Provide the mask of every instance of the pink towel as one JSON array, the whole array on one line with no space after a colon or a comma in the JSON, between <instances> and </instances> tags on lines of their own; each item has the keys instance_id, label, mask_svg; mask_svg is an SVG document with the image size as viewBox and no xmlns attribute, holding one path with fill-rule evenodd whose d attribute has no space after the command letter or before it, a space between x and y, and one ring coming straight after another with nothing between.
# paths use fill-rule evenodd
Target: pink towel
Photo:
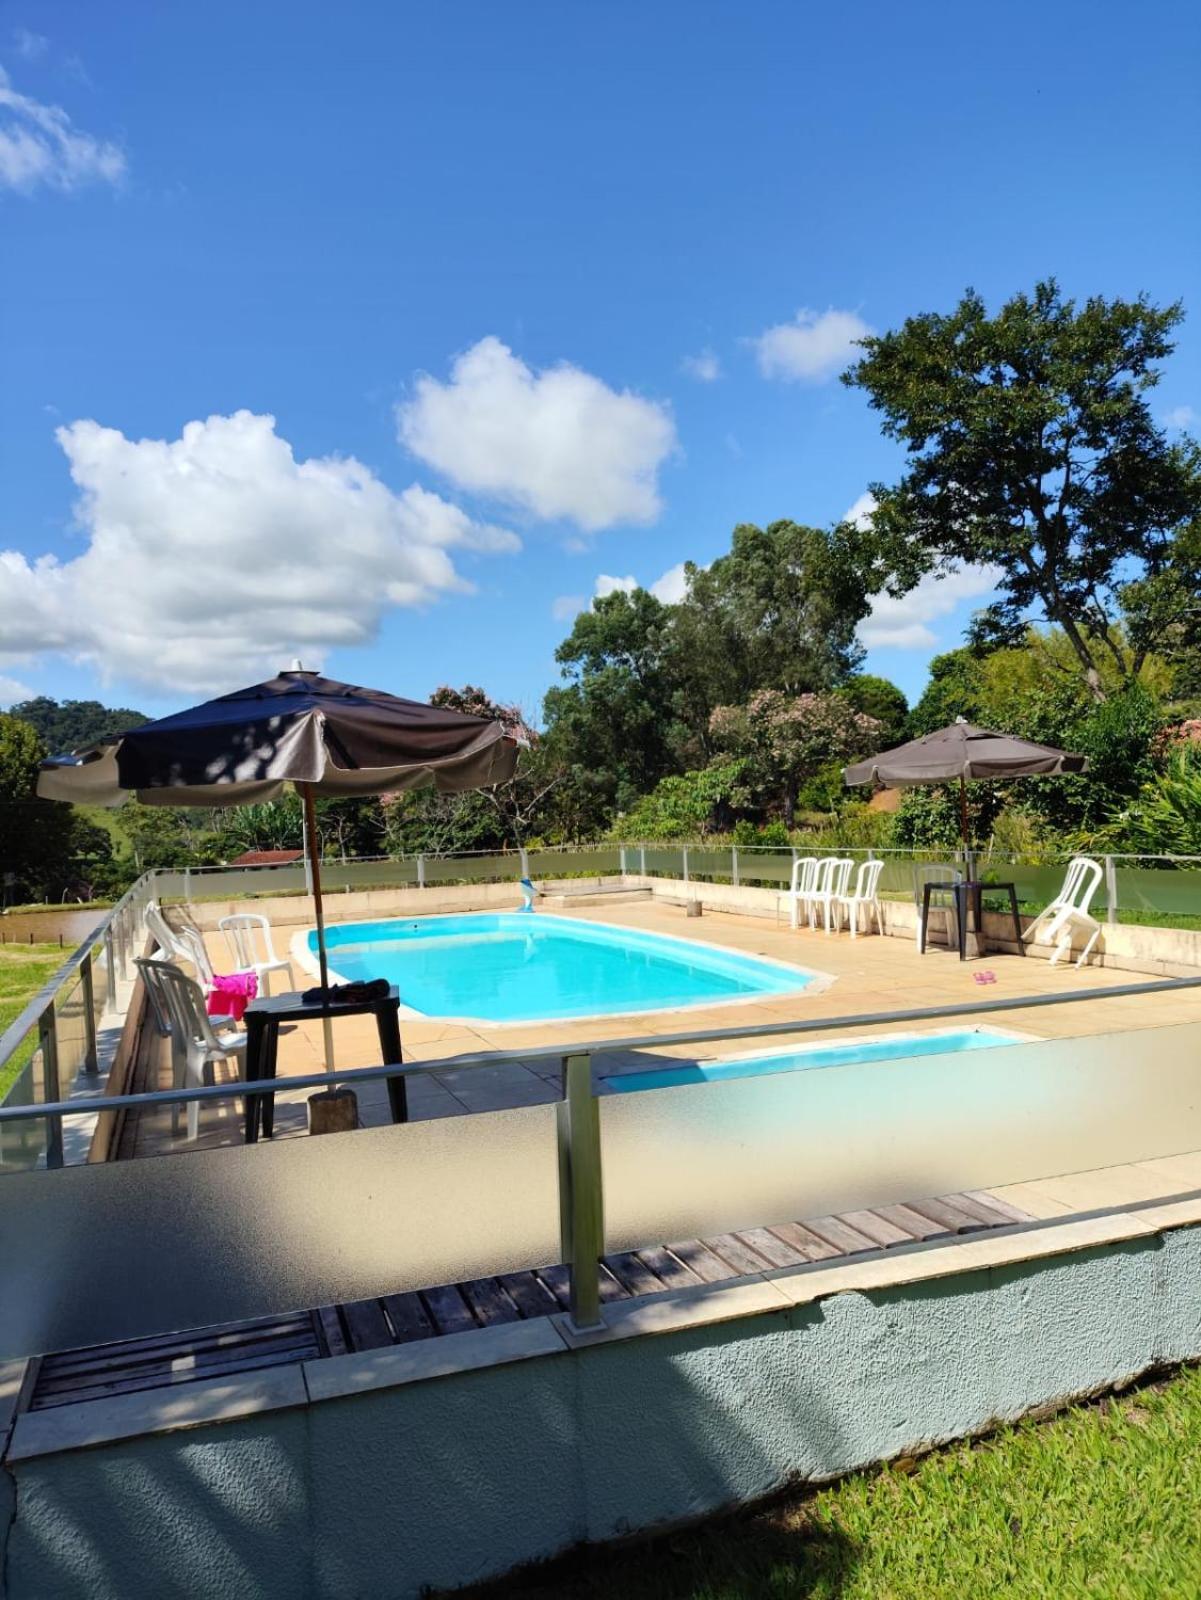
<instances>
[{"instance_id":1,"label":"pink towel","mask_svg":"<svg viewBox=\"0 0 1201 1600\"><path fill-rule=\"evenodd\" d=\"M257 996L258 978L254 971L224 975L215 975L207 999L207 1012L213 1016L229 1016L235 1021L241 1021L248 1004Z\"/></svg>"}]
</instances>

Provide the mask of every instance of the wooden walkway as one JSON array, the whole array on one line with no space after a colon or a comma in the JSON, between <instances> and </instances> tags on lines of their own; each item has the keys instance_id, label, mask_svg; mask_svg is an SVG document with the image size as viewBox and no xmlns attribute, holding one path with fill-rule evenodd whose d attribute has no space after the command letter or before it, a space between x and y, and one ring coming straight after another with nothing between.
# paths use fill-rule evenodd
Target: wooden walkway
<instances>
[{"instance_id":1,"label":"wooden walkway","mask_svg":"<svg viewBox=\"0 0 1201 1600\"><path fill-rule=\"evenodd\" d=\"M562 1264L543 1268L238 1323L60 1353L42 1359L27 1407L34 1410L227 1376L299 1361L379 1348L553 1314L568 1308L568 1270ZM974 1191L766 1227L608 1256L601 1266L601 1296L609 1303L815 1262L828 1262L865 1252L1034 1220L1029 1214L985 1191Z\"/></svg>"}]
</instances>

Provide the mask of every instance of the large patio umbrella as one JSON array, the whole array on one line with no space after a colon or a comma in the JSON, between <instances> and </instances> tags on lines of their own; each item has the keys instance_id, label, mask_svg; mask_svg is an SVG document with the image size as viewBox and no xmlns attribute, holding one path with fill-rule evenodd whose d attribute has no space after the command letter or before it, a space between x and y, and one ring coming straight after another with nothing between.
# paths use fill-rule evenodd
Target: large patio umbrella
<instances>
[{"instance_id":1,"label":"large patio umbrella","mask_svg":"<svg viewBox=\"0 0 1201 1600\"><path fill-rule=\"evenodd\" d=\"M875 756L869 757L844 769L844 784L851 786L874 782L890 788L959 781L961 835L966 852L970 847L966 786L968 781L1009 779L1021 776L1079 774L1087 770L1087 758L1009 735L975 727L961 717L952 725Z\"/></svg>"},{"instance_id":2,"label":"large patio umbrella","mask_svg":"<svg viewBox=\"0 0 1201 1600\"><path fill-rule=\"evenodd\" d=\"M303 799L306 852L311 866L321 986L329 988L315 811L315 796L359 796L431 786L447 793L492 786L513 776L518 745L499 722L330 680L297 667L273 678L42 763L37 789L40 798L115 807L133 793L144 804L183 807L251 804L275 799L291 781Z\"/></svg>"}]
</instances>

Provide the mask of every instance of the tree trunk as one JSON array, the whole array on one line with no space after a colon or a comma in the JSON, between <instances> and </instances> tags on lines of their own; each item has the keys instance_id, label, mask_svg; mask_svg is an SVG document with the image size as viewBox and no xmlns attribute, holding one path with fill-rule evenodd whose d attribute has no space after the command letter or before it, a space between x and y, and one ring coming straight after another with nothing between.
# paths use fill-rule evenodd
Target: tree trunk
<instances>
[{"instance_id":1,"label":"tree trunk","mask_svg":"<svg viewBox=\"0 0 1201 1600\"><path fill-rule=\"evenodd\" d=\"M1059 621L1084 671L1085 679L1092 697L1097 702L1103 702L1107 697L1095 660L1084 637L1073 620L1066 618Z\"/></svg>"}]
</instances>

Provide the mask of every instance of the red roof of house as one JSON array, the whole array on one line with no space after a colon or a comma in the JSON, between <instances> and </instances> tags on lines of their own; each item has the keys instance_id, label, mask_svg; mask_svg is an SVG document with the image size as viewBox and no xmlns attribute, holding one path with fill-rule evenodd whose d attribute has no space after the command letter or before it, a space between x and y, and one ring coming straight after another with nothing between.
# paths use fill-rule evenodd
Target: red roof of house
<instances>
[{"instance_id":1,"label":"red roof of house","mask_svg":"<svg viewBox=\"0 0 1201 1600\"><path fill-rule=\"evenodd\" d=\"M303 849L277 849L275 850L251 850L243 853L229 862L229 866L259 866L288 864L303 859Z\"/></svg>"}]
</instances>

